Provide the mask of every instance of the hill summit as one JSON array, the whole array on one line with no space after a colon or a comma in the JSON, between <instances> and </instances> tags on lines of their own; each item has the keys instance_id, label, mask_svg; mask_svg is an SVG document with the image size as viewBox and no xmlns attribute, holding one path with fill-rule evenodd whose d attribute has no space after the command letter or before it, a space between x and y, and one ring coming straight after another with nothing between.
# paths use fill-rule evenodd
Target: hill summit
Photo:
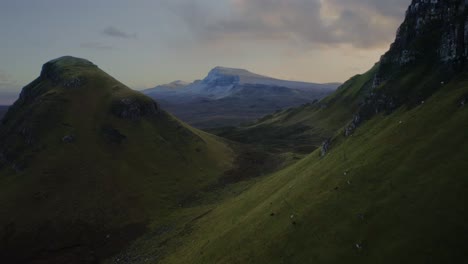
<instances>
[{"instance_id":1,"label":"hill summit","mask_svg":"<svg viewBox=\"0 0 468 264\"><path fill-rule=\"evenodd\" d=\"M0 236L1 240L0 257L5 263L94 263L120 250L129 242L144 233L150 223L161 219L194 192L213 184L231 167L233 150L216 138L194 129L181 122L164 111L150 98L125 86L87 60L66 56L44 63L40 76L23 89L19 98L9 110L0 126L0 216Z\"/></svg>"}]
</instances>

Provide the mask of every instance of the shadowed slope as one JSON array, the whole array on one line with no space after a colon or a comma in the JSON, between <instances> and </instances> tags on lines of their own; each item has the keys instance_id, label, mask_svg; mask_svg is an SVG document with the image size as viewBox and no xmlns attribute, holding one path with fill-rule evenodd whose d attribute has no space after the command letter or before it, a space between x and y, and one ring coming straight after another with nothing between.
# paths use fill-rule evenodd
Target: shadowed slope
<instances>
[{"instance_id":1,"label":"shadowed slope","mask_svg":"<svg viewBox=\"0 0 468 264\"><path fill-rule=\"evenodd\" d=\"M334 140L334 145L324 158L320 158L320 150L316 151L296 164L263 179L243 194L220 203L211 213L194 224L192 233L180 238L181 247L175 242L167 247L168 255L163 263L341 263L462 263L466 254L465 242L468 237L468 215L466 208L468 181L467 175L468 139L465 133L468 129L468 108L460 106L460 101L468 92L468 77L464 75L446 86L420 106L409 110L402 108L387 116L378 115L355 130L353 136L346 139L341 135Z\"/></svg>"},{"instance_id":2,"label":"shadowed slope","mask_svg":"<svg viewBox=\"0 0 468 264\"><path fill-rule=\"evenodd\" d=\"M252 183L245 192L232 196L226 191L224 198L206 212L188 222L189 231L172 234L168 240L148 239L148 244L159 246L165 257L160 263L458 263L466 262L466 241L468 237L468 212L466 208L468 181L468 107L468 77L466 63L468 56L468 33L465 29L468 16L466 1L430 1L414 0L390 50L372 70L365 74L351 79L333 95L315 105L289 110L264 119L256 126L265 125L264 129L289 129L295 125L308 124L312 127L303 131L311 141L318 138L313 134L316 129L327 139L320 150L316 150L295 164ZM284 133L286 143L291 146L273 145L281 151L295 145L295 134ZM248 138L255 125L240 132ZM134 247L137 254L147 252L145 247ZM276 136L272 133L265 136Z\"/></svg>"},{"instance_id":3,"label":"shadowed slope","mask_svg":"<svg viewBox=\"0 0 468 264\"><path fill-rule=\"evenodd\" d=\"M66 262L89 263L119 251L125 244L145 231L147 221L164 216L191 192L217 182L217 178L226 170L230 168L233 154L231 149L214 137L190 128L163 111L149 98L126 87L88 61L71 57L63 57L45 64L39 78L24 88L18 101L12 106L3 120L0 129L0 237L2 241L0 252L3 260L22 261Z\"/></svg>"},{"instance_id":4,"label":"shadowed slope","mask_svg":"<svg viewBox=\"0 0 468 264\"><path fill-rule=\"evenodd\" d=\"M210 130L215 134L239 142L256 145L275 152L285 152L290 151L302 153L309 153L319 147L323 141L335 134L337 129L341 128L352 117L352 113L356 111L359 107L360 102L365 98L372 86L372 79L375 73L377 66L364 74L355 76L346 82L341 86L331 95L318 102L307 104L297 108L292 108L274 113L264 117L257 122L251 125L238 127L229 127Z\"/></svg>"}]
</instances>

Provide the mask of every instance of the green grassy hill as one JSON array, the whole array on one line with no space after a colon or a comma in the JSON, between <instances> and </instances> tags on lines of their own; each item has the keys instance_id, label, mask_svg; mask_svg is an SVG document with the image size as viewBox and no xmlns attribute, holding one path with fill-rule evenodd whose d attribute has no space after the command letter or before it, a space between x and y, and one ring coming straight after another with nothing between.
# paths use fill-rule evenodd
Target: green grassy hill
<instances>
[{"instance_id":1,"label":"green grassy hill","mask_svg":"<svg viewBox=\"0 0 468 264\"><path fill-rule=\"evenodd\" d=\"M116 253L130 241L147 231L149 222L154 222L166 215L188 197L198 190L217 183L219 178L232 167L235 156L234 150L218 138L188 127L162 110L149 98L128 88L86 60L69 57L63 57L45 64L40 77L24 88L20 97L2 121L0 132L0 232L1 244L0 253L6 264L21 260L42 263L89 263Z\"/></svg>"},{"instance_id":2,"label":"green grassy hill","mask_svg":"<svg viewBox=\"0 0 468 264\"><path fill-rule=\"evenodd\" d=\"M190 207L174 211L159 227L161 232L144 236L112 260L125 260L129 263L191 263L340 263L344 261L352 263L464 263L466 250L465 241L468 236L468 212L466 208L468 181L468 136L468 108L463 104L468 96L468 75L465 71L454 75L448 83L441 84L437 72L425 78L433 68L416 67L409 71L403 71L396 81L389 82L377 89L422 89L432 82L438 84L438 90L418 105L404 104L389 113L384 111L376 114L358 126L351 135L345 136L344 131L348 123L341 120L341 127L332 134L328 153L323 157L319 148L298 162L276 172L251 181L234 184L212 194L206 194ZM361 89L367 89L365 80L362 87L345 86L326 101L334 108ZM309 114L314 108L296 111L296 117Z\"/></svg>"},{"instance_id":3,"label":"green grassy hill","mask_svg":"<svg viewBox=\"0 0 468 264\"><path fill-rule=\"evenodd\" d=\"M468 75L466 70L468 37L460 33L468 20L467 5L461 1L440 1L436 3L413 1L394 43L377 65L367 73L353 77L332 95L317 103L281 112L266 117L251 126L217 131L219 135L280 153L292 151L306 154L305 158L282 169L247 182L236 183L214 193L206 194L189 207L174 211L168 219L178 219L160 224L161 232L146 235L108 262L144 263L247 263L466 263L466 241L468 237L468 212L466 207L468 183L468 107ZM325 152L318 148L327 140Z\"/></svg>"},{"instance_id":4,"label":"green grassy hill","mask_svg":"<svg viewBox=\"0 0 468 264\"><path fill-rule=\"evenodd\" d=\"M391 48L369 72L352 78L330 96L319 102L267 116L252 126L216 131L221 135L250 145L236 144L188 127L162 110L150 99L127 88L86 60L66 57L45 64L40 77L22 90L21 96L2 121L0 129L0 215L1 261L33 263L300 263L465 263L468 234L468 136L468 70L468 37L464 29L468 19L467 4L460 0L423 2L414 0Z\"/></svg>"},{"instance_id":5,"label":"green grassy hill","mask_svg":"<svg viewBox=\"0 0 468 264\"><path fill-rule=\"evenodd\" d=\"M211 132L229 139L247 144L252 144L270 151L277 152L286 152L290 151L300 153L309 153L319 147L323 141L332 136L352 118L352 113L358 110L360 101L366 96L372 85L372 80L376 70L376 67L364 74L355 76L340 86L336 92L322 100L296 108L291 108L265 117L253 124L234 128L230 127L211 130Z\"/></svg>"},{"instance_id":6,"label":"green grassy hill","mask_svg":"<svg viewBox=\"0 0 468 264\"><path fill-rule=\"evenodd\" d=\"M172 243L162 248L166 256L161 263L341 263L345 261L349 263L461 263L466 260L466 246L468 213L466 208L468 181L468 136L468 108L460 106L460 99L468 94L468 75L464 74L445 86L422 105L410 109L403 107L389 115L378 115L358 128L351 137L345 138L342 134L334 138L333 146L325 158L320 158L320 150L315 151L299 162L278 172L261 179L240 195L233 197L226 196L225 200L211 207L208 215L202 217L191 224L192 232L171 238ZM154 247L159 244L153 240Z\"/></svg>"}]
</instances>

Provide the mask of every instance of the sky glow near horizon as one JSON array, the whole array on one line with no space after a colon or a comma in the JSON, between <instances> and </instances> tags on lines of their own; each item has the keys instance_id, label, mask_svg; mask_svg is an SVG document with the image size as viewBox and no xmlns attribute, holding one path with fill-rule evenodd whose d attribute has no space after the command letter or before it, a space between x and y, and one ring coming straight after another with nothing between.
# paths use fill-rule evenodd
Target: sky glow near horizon
<instances>
[{"instance_id":1,"label":"sky glow near horizon","mask_svg":"<svg viewBox=\"0 0 468 264\"><path fill-rule=\"evenodd\" d=\"M17 97L21 88L33 80L39 75L42 64L57 57L69 55L88 59L110 74L130 87L138 90L177 80L191 81L205 77L209 70L216 66L243 68L256 73L282 79L315 82L342 82L354 75L367 71L388 48L409 4L410 0L133 0L82 0L78 1L60 0L0 0L0 31L2 42L0 49L0 104L9 104Z\"/></svg>"}]
</instances>

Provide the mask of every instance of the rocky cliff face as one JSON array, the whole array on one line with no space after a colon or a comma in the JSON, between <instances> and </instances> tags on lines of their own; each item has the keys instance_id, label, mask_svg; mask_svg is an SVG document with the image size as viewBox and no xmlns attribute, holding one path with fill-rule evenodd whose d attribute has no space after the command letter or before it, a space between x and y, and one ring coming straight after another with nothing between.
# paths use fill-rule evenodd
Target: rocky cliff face
<instances>
[{"instance_id":1,"label":"rocky cliff face","mask_svg":"<svg viewBox=\"0 0 468 264\"><path fill-rule=\"evenodd\" d=\"M406 65L412 63L424 62L449 63L459 66L464 64L468 55L468 0L413 0L407 11L405 20L397 31L395 42L391 45L390 49L386 54L382 56L380 63L384 66L389 64L398 65ZM376 82L377 86L381 81L377 80Z\"/></svg>"},{"instance_id":2,"label":"rocky cliff face","mask_svg":"<svg viewBox=\"0 0 468 264\"><path fill-rule=\"evenodd\" d=\"M235 85L239 83L240 79L240 77L233 72L225 72L227 71L223 69L225 68L217 67L210 71L208 75L202 82L203 84L213 86L224 86Z\"/></svg>"},{"instance_id":3,"label":"rocky cliff face","mask_svg":"<svg viewBox=\"0 0 468 264\"><path fill-rule=\"evenodd\" d=\"M355 114L353 119L344 130L344 135L349 136L364 121L379 113L390 113L406 103L410 106L422 103L428 97L458 72L464 70L468 55L468 0L413 0L406 13L405 20L399 28L394 42L387 53L382 56L375 75L371 83L370 91L361 103L359 111ZM419 82L414 82L410 89L402 89L407 83L403 85L402 80L405 74L415 72L423 67L426 75L422 74ZM417 85L424 80L424 85Z\"/></svg>"},{"instance_id":4,"label":"rocky cliff face","mask_svg":"<svg viewBox=\"0 0 468 264\"><path fill-rule=\"evenodd\" d=\"M158 105L154 102L149 100L142 100L138 98L134 98L128 97L130 98L124 98L113 102L112 107L112 113L120 118L134 120L134 121L139 120L144 117L154 116L159 113L159 109Z\"/></svg>"},{"instance_id":5,"label":"rocky cliff face","mask_svg":"<svg viewBox=\"0 0 468 264\"><path fill-rule=\"evenodd\" d=\"M83 86L86 82L86 77L80 71L80 69L97 69L98 67L90 61L69 56L65 56L45 63L43 66L39 77L31 83L22 89L19 98L15 103L16 106L28 104L35 100L40 96L50 90L50 87L43 85L42 81L48 81L54 86L61 86L66 89L77 88Z\"/></svg>"}]
</instances>

